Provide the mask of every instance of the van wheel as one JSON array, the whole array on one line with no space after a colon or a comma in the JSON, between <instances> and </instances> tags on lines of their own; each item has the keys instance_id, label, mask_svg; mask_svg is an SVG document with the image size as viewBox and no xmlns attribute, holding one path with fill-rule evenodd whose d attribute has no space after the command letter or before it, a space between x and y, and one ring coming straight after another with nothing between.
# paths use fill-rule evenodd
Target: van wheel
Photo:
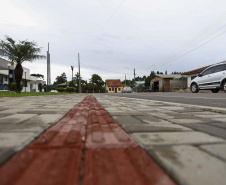
<instances>
[{"instance_id":1,"label":"van wheel","mask_svg":"<svg viewBox=\"0 0 226 185\"><path fill-rule=\"evenodd\" d=\"M192 84L190 90L191 88L192 93L198 93L199 92L198 85L195 83Z\"/></svg>"},{"instance_id":2,"label":"van wheel","mask_svg":"<svg viewBox=\"0 0 226 185\"><path fill-rule=\"evenodd\" d=\"M220 89L212 89L211 91L214 93L218 93Z\"/></svg>"},{"instance_id":3,"label":"van wheel","mask_svg":"<svg viewBox=\"0 0 226 185\"><path fill-rule=\"evenodd\" d=\"M223 90L226 94L226 80L223 84Z\"/></svg>"}]
</instances>

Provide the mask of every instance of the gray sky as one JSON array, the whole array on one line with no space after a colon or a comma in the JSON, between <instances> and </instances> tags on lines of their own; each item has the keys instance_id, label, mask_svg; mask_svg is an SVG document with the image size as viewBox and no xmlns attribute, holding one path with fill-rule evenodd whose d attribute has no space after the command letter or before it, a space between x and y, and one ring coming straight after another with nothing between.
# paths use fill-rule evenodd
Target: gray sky
<instances>
[{"instance_id":1,"label":"gray sky","mask_svg":"<svg viewBox=\"0 0 226 185\"><path fill-rule=\"evenodd\" d=\"M42 49L42 54L46 55L48 42L50 43L51 65L51 79L52 83L58 75L65 72L69 81L71 78L71 65L75 65L74 74L77 72L77 56L79 51L81 60L81 74L84 80L90 79L91 75L95 73L100 75L104 79L124 79L127 72L127 78L133 78L133 68L135 68L137 76L149 75L151 70L167 72L177 71L184 72L211 64L226 60L226 0L117 0L4 0L0 0L1 7L0 16L0 39L4 39L4 35L8 35L16 40L23 40L27 39L36 41ZM46 79L46 60L41 60L30 63L26 61L22 66L30 68L31 73L39 73L44 74Z\"/></svg>"}]
</instances>

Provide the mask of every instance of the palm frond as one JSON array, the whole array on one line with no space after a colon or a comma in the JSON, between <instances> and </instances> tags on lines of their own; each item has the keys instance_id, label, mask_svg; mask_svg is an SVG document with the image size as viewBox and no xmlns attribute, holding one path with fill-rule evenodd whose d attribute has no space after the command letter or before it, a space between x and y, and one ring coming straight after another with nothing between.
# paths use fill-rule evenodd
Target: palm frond
<instances>
[{"instance_id":1,"label":"palm frond","mask_svg":"<svg viewBox=\"0 0 226 185\"><path fill-rule=\"evenodd\" d=\"M26 40L24 41L19 41L18 45L13 39L8 36L6 36L6 41L1 40L0 45L0 55L6 57L10 60L14 60L16 63L20 64L24 62L25 61L31 61L39 59L44 59L47 57L43 55L39 55L40 51L41 53L41 48L37 47L37 43L33 41L31 42Z\"/></svg>"}]
</instances>

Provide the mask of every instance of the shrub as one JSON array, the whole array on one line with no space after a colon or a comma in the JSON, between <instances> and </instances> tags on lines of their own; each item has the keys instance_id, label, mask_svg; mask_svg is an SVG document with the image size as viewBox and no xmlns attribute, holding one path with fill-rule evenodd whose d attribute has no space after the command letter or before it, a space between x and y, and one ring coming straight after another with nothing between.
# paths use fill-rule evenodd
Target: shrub
<instances>
[{"instance_id":1,"label":"shrub","mask_svg":"<svg viewBox=\"0 0 226 185\"><path fill-rule=\"evenodd\" d=\"M16 84L17 83L13 82L11 84L11 91L16 91ZM20 90L24 89L23 88L23 84L21 82L20 86Z\"/></svg>"},{"instance_id":2,"label":"shrub","mask_svg":"<svg viewBox=\"0 0 226 185\"><path fill-rule=\"evenodd\" d=\"M58 87L60 88L57 88L58 93L59 92L63 92L64 91L63 87Z\"/></svg>"},{"instance_id":3,"label":"shrub","mask_svg":"<svg viewBox=\"0 0 226 185\"><path fill-rule=\"evenodd\" d=\"M75 87L75 85L74 81L70 81L69 83L69 87Z\"/></svg>"},{"instance_id":4,"label":"shrub","mask_svg":"<svg viewBox=\"0 0 226 185\"><path fill-rule=\"evenodd\" d=\"M74 91L74 87L68 87L67 86L66 91L70 93Z\"/></svg>"}]
</instances>

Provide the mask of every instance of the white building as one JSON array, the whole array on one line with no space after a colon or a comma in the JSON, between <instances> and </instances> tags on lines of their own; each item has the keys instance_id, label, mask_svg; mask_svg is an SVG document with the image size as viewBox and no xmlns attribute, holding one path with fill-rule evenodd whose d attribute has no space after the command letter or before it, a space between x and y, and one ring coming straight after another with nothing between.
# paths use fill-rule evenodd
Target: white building
<instances>
[{"instance_id":1,"label":"white building","mask_svg":"<svg viewBox=\"0 0 226 185\"><path fill-rule=\"evenodd\" d=\"M45 83L45 81L39 79L39 78L32 76L30 76L30 69L23 67L23 74L22 79L23 87L22 92L39 92L38 87L38 85L40 82L43 86ZM15 68L15 65L13 65L7 66L11 63L10 62L1 58L0 59L0 91L3 90L8 90L9 76L9 69L12 70Z\"/></svg>"}]
</instances>

